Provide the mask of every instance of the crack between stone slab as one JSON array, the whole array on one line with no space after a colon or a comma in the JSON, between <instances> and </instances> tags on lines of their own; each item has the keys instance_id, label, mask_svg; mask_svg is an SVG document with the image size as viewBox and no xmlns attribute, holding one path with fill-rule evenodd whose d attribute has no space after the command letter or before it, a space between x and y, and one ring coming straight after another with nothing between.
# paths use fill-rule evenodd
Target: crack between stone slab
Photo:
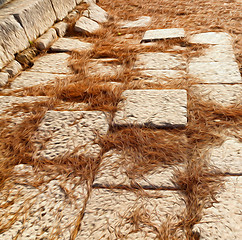
<instances>
[{"instance_id":1,"label":"crack between stone slab","mask_svg":"<svg viewBox=\"0 0 242 240\"><path fill-rule=\"evenodd\" d=\"M13 14L14 18L20 25L24 31L27 38L30 43L31 39L29 39L29 37L23 25L21 20L17 14Z\"/></svg>"},{"instance_id":2,"label":"crack between stone slab","mask_svg":"<svg viewBox=\"0 0 242 240\"><path fill-rule=\"evenodd\" d=\"M49 0L50 2L56 17L55 23L57 19L58 18L57 15L56 11L52 2L52 0Z\"/></svg>"}]
</instances>

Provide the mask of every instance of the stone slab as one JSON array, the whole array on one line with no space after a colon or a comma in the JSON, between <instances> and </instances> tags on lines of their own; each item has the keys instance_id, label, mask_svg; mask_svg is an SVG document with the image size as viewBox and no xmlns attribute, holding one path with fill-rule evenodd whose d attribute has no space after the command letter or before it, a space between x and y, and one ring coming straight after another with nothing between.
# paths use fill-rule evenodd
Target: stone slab
<instances>
[{"instance_id":1,"label":"stone slab","mask_svg":"<svg viewBox=\"0 0 242 240\"><path fill-rule=\"evenodd\" d=\"M167 221L168 217L174 217L173 221L176 221L176 215L179 215L184 209L184 204L181 200L178 192L172 191L145 191L144 196L137 196L135 193L124 190L93 189L91 196L88 201L80 231L75 240L87 239L91 240L102 239L117 239L117 236L122 236L123 239L144 239L149 240L158 238L157 234L151 226L153 225L158 228ZM132 221L133 217L137 219L139 228L134 225ZM182 237L178 239L185 239L183 234L181 233L174 233L173 238L178 234ZM142 214L142 217L146 217L143 222L140 218Z\"/></svg>"},{"instance_id":2,"label":"stone slab","mask_svg":"<svg viewBox=\"0 0 242 240\"><path fill-rule=\"evenodd\" d=\"M160 29L150 30L146 31L143 37L142 42L147 42L157 40L165 39L180 38L184 38L185 36L185 32L183 28L172 28L168 29Z\"/></svg>"},{"instance_id":3,"label":"stone slab","mask_svg":"<svg viewBox=\"0 0 242 240\"><path fill-rule=\"evenodd\" d=\"M97 111L87 112L89 111L64 111L60 112L56 111L48 111L45 116L43 120L40 124L34 141L35 141L38 150L35 157L40 158L55 159L53 158L62 157L66 154L71 153L78 146L78 154L83 154L89 157L97 157L100 152L101 148L95 141L97 136L97 132L102 135L105 135L107 132L109 127L104 113ZM46 143L44 143L45 139L51 139ZM43 143L45 147L43 150Z\"/></svg>"},{"instance_id":4,"label":"stone slab","mask_svg":"<svg viewBox=\"0 0 242 240\"><path fill-rule=\"evenodd\" d=\"M210 159L213 165L218 168L221 172L228 174L242 174L242 142L235 138L229 138L231 139L226 139L222 145L218 147L211 149L210 155Z\"/></svg>"},{"instance_id":5,"label":"stone slab","mask_svg":"<svg viewBox=\"0 0 242 240\"><path fill-rule=\"evenodd\" d=\"M182 127L186 126L187 122L187 95L186 90L126 90L122 96L126 99L119 104L120 109L115 115L114 120L114 124L121 125L132 125L156 127Z\"/></svg>"},{"instance_id":6,"label":"stone slab","mask_svg":"<svg viewBox=\"0 0 242 240\"><path fill-rule=\"evenodd\" d=\"M20 63L18 61L14 60L8 64L3 70L3 72L4 72L8 73L9 77L13 77L19 73L22 69L22 67Z\"/></svg>"},{"instance_id":7,"label":"stone slab","mask_svg":"<svg viewBox=\"0 0 242 240\"><path fill-rule=\"evenodd\" d=\"M241 199L242 191L242 177L241 176L237 177L225 177L225 189L221 190L216 198L218 202L214 203L211 207L204 210L204 214L200 224L195 225L195 229L199 231L201 236L200 237L201 240L226 240L230 239L237 240L241 239L242 233L241 223L242 221L242 216L241 212L242 206L242 197Z\"/></svg>"},{"instance_id":8,"label":"stone slab","mask_svg":"<svg viewBox=\"0 0 242 240\"><path fill-rule=\"evenodd\" d=\"M146 27L150 25L151 23L151 17L147 16L142 16L137 19L138 20L132 21L124 21L120 22L120 27L123 28L129 28L142 27Z\"/></svg>"},{"instance_id":9,"label":"stone slab","mask_svg":"<svg viewBox=\"0 0 242 240\"><path fill-rule=\"evenodd\" d=\"M190 76L198 79L198 83L228 83L233 84L238 83L242 83L242 79L240 73L238 65L236 62L190 62L188 66L188 73Z\"/></svg>"},{"instance_id":10,"label":"stone slab","mask_svg":"<svg viewBox=\"0 0 242 240\"><path fill-rule=\"evenodd\" d=\"M136 69L140 69L159 70L169 70L176 69L182 70L186 68L186 62L180 54L176 54L157 52L150 52L148 53L144 53L140 54L137 56L137 60L134 67Z\"/></svg>"},{"instance_id":11,"label":"stone slab","mask_svg":"<svg viewBox=\"0 0 242 240\"><path fill-rule=\"evenodd\" d=\"M35 72L51 73L62 74L69 74L71 73L71 69L68 66L68 59L70 56L69 54L65 53L57 53L53 54L49 54L39 57L36 61L35 59L34 66L28 71Z\"/></svg>"},{"instance_id":12,"label":"stone slab","mask_svg":"<svg viewBox=\"0 0 242 240\"><path fill-rule=\"evenodd\" d=\"M93 45L93 44L85 42L80 41L79 39L65 38L60 38L51 46L50 50L54 52L66 52L75 50L79 50L81 51L85 50L87 51L92 49Z\"/></svg>"},{"instance_id":13,"label":"stone slab","mask_svg":"<svg viewBox=\"0 0 242 240\"><path fill-rule=\"evenodd\" d=\"M52 27L54 27L59 37L61 37L65 36L66 33L68 29L68 25L69 27L68 23L61 21L63 22L59 22L57 23Z\"/></svg>"},{"instance_id":14,"label":"stone slab","mask_svg":"<svg viewBox=\"0 0 242 240\"><path fill-rule=\"evenodd\" d=\"M191 91L196 94L201 95L203 99L207 101L210 100L214 101L215 103L220 104L224 106L228 106L232 104L237 104L235 103L241 104L242 102L242 84L232 84L234 85L228 84L196 84L198 85L194 85L191 87Z\"/></svg>"},{"instance_id":15,"label":"stone slab","mask_svg":"<svg viewBox=\"0 0 242 240\"><path fill-rule=\"evenodd\" d=\"M96 22L88 18L83 16L84 17L79 18L79 19L76 23L74 29L76 32L85 33L93 33L98 30L100 29L100 25Z\"/></svg>"},{"instance_id":16,"label":"stone slab","mask_svg":"<svg viewBox=\"0 0 242 240\"><path fill-rule=\"evenodd\" d=\"M12 239L17 235L19 240L34 239L46 239L57 234L59 239L68 240L74 228L76 219L84 206L84 202L87 197L87 187L80 181L79 177L71 178L67 178L64 176L58 175L54 177L50 175L50 173L43 171L34 171L32 166L24 164L14 166L13 179L9 180L4 189L1 190L0 199L1 207L12 201L6 208L1 208L1 219L5 225L6 224L19 212L19 217L13 223L8 230L0 234L0 239L5 240ZM41 181L40 178L45 179L39 187L33 187L36 183ZM72 197L76 197L75 201ZM26 222L22 220L26 218ZM17 234L21 231L21 235Z\"/></svg>"},{"instance_id":17,"label":"stone slab","mask_svg":"<svg viewBox=\"0 0 242 240\"><path fill-rule=\"evenodd\" d=\"M69 12L76 6L76 4L75 0L51 0L52 4L56 14L57 18L57 20L62 20L68 13Z\"/></svg>"},{"instance_id":18,"label":"stone slab","mask_svg":"<svg viewBox=\"0 0 242 240\"><path fill-rule=\"evenodd\" d=\"M107 12L103 9L97 5L95 4L90 4L90 5L87 10L86 9L83 13L83 16L90 18L90 19L95 21L99 23L103 23L107 22L109 17Z\"/></svg>"},{"instance_id":19,"label":"stone slab","mask_svg":"<svg viewBox=\"0 0 242 240\"><path fill-rule=\"evenodd\" d=\"M193 43L204 44L212 44L214 45L218 44L223 45L230 45L232 44L232 40L231 36L227 33L223 32L207 32L205 33L201 33L192 35L189 39L189 42Z\"/></svg>"},{"instance_id":20,"label":"stone slab","mask_svg":"<svg viewBox=\"0 0 242 240\"><path fill-rule=\"evenodd\" d=\"M44 72L33 72L25 71L21 73L21 75L14 79L14 80L11 84L11 89L15 90L23 88L26 88L42 84L44 85L50 83L54 82L57 78L62 79L64 79L68 77L68 75L64 74L42 73Z\"/></svg>"},{"instance_id":21,"label":"stone slab","mask_svg":"<svg viewBox=\"0 0 242 240\"><path fill-rule=\"evenodd\" d=\"M130 187L135 186L139 186L145 189L162 189L166 188L170 189L174 189L176 188L172 180L173 175L175 169L182 169L182 164L177 165L172 167L173 166L167 167L158 167L151 171L145 174L141 177L136 177L130 172L129 168L135 162L134 157L128 156L117 151L116 152L112 150L104 154L100 167L93 183L93 187L116 187L125 186Z\"/></svg>"},{"instance_id":22,"label":"stone slab","mask_svg":"<svg viewBox=\"0 0 242 240\"><path fill-rule=\"evenodd\" d=\"M50 46L53 41L57 39L57 33L55 29L54 28L50 28L48 31L39 38L37 39L35 43L37 48L37 49L41 50L45 50L46 49Z\"/></svg>"},{"instance_id":23,"label":"stone slab","mask_svg":"<svg viewBox=\"0 0 242 240\"><path fill-rule=\"evenodd\" d=\"M8 80L8 73L2 72L0 72L0 87L1 87L7 84Z\"/></svg>"}]
</instances>

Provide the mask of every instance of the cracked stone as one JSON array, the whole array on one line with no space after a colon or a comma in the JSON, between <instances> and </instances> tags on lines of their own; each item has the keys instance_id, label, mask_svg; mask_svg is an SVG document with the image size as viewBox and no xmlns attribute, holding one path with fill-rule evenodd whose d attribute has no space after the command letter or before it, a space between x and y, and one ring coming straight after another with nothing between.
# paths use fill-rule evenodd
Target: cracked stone
<instances>
[{"instance_id":1,"label":"cracked stone","mask_svg":"<svg viewBox=\"0 0 242 240\"><path fill-rule=\"evenodd\" d=\"M63 37L66 33L69 25L67 24L69 23L63 22L59 22L57 23L53 26L57 33L59 37Z\"/></svg>"},{"instance_id":2,"label":"cracked stone","mask_svg":"<svg viewBox=\"0 0 242 240\"><path fill-rule=\"evenodd\" d=\"M70 12L76 5L76 4L75 0L51 0L54 9L57 17L57 20L62 20L66 15L67 17L68 12Z\"/></svg>"},{"instance_id":3,"label":"cracked stone","mask_svg":"<svg viewBox=\"0 0 242 240\"><path fill-rule=\"evenodd\" d=\"M103 23L107 22L109 17L107 12L103 9L97 5L95 4L90 4L90 5L87 10L86 9L83 13L83 16L90 18L90 19L95 21L99 23Z\"/></svg>"},{"instance_id":4,"label":"cracked stone","mask_svg":"<svg viewBox=\"0 0 242 240\"><path fill-rule=\"evenodd\" d=\"M122 95L125 100L118 105L122 108L115 115L114 120L114 124L121 125L135 125L159 127L168 127L166 126L175 127L182 127L186 126L187 122L187 94L185 90L126 90Z\"/></svg>"},{"instance_id":5,"label":"cracked stone","mask_svg":"<svg viewBox=\"0 0 242 240\"><path fill-rule=\"evenodd\" d=\"M22 67L20 63L18 61L14 60L11 63L6 66L3 70L3 72L5 72L9 74L9 77L13 77L19 73L22 69Z\"/></svg>"},{"instance_id":6,"label":"cracked stone","mask_svg":"<svg viewBox=\"0 0 242 240\"><path fill-rule=\"evenodd\" d=\"M50 28L48 31L39 38L37 39L35 43L36 43L36 47L41 50L45 50L46 49L50 46L53 41L57 39L57 34L55 29L54 28Z\"/></svg>"},{"instance_id":7,"label":"cracked stone","mask_svg":"<svg viewBox=\"0 0 242 240\"><path fill-rule=\"evenodd\" d=\"M76 32L87 33L93 33L98 30L100 29L100 25L96 22L86 17L81 17L76 23L74 29Z\"/></svg>"}]
</instances>

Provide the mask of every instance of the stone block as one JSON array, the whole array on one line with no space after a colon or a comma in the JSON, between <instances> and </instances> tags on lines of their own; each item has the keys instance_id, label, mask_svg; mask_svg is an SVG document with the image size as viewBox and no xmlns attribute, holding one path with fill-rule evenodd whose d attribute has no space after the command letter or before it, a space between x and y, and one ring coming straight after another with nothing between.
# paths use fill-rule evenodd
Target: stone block
<instances>
[{"instance_id":1,"label":"stone block","mask_svg":"<svg viewBox=\"0 0 242 240\"><path fill-rule=\"evenodd\" d=\"M96 22L86 17L81 17L76 23L74 29L76 32L85 33L93 33L98 30L100 29L100 25Z\"/></svg>"},{"instance_id":2,"label":"stone block","mask_svg":"<svg viewBox=\"0 0 242 240\"><path fill-rule=\"evenodd\" d=\"M172 28L168 29L160 29L150 30L146 31L143 37L142 42L147 42L157 40L167 39L180 38L184 38L185 36L185 32L183 28Z\"/></svg>"},{"instance_id":3,"label":"stone block","mask_svg":"<svg viewBox=\"0 0 242 240\"><path fill-rule=\"evenodd\" d=\"M95 4L90 4L90 5L87 10L86 9L83 13L83 16L90 18L90 19L99 23L104 23L108 21L108 17L109 17L107 12L103 9L97 5Z\"/></svg>"},{"instance_id":4,"label":"stone block","mask_svg":"<svg viewBox=\"0 0 242 240\"><path fill-rule=\"evenodd\" d=\"M53 52L66 52L76 50L82 51L86 50L87 51L92 49L93 45L93 44L85 42L80 41L79 39L65 38L60 38L51 46L50 50Z\"/></svg>"},{"instance_id":5,"label":"stone block","mask_svg":"<svg viewBox=\"0 0 242 240\"><path fill-rule=\"evenodd\" d=\"M126 90L122 95L125 100L119 104L120 109L115 115L114 120L114 124L121 125L133 125L155 127L185 127L187 123L187 94L185 90Z\"/></svg>"},{"instance_id":6,"label":"stone block","mask_svg":"<svg viewBox=\"0 0 242 240\"><path fill-rule=\"evenodd\" d=\"M52 4L56 14L57 18L57 20L62 20L68 13L69 12L76 6L76 1L74 0L51 0Z\"/></svg>"},{"instance_id":7,"label":"stone block","mask_svg":"<svg viewBox=\"0 0 242 240\"><path fill-rule=\"evenodd\" d=\"M21 73L21 75L16 78L15 78L13 82L11 82L11 89L15 90L18 89L31 87L43 84L43 85L53 83L57 78L62 79L64 79L68 77L68 75L64 74L42 73L44 72L33 72L25 71Z\"/></svg>"},{"instance_id":8,"label":"stone block","mask_svg":"<svg viewBox=\"0 0 242 240\"><path fill-rule=\"evenodd\" d=\"M66 53L56 53L54 54L48 54L38 58L34 63L34 66L29 70L32 72L55 73L58 74L69 74L71 73L71 69L68 66L68 59L70 56Z\"/></svg>"},{"instance_id":9,"label":"stone block","mask_svg":"<svg viewBox=\"0 0 242 240\"><path fill-rule=\"evenodd\" d=\"M40 158L55 159L53 158L62 157L66 154L71 153L78 147L78 154L82 154L87 157L96 157L99 155L101 148L95 141L97 134L104 135L108 132L108 124L104 113L97 111L87 112L89 111L64 111L60 112L56 111L48 111L40 125L36 134L34 142L36 143L37 151L35 157ZM50 140L45 143L46 139Z\"/></svg>"},{"instance_id":10,"label":"stone block","mask_svg":"<svg viewBox=\"0 0 242 240\"><path fill-rule=\"evenodd\" d=\"M7 84L8 80L8 75L9 77L8 73L2 72L0 72L0 87L2 87Z\"/></svg>"},{"instance_id":11,"label":"stone block","mask_svg":"<svg viewBox=\"0 0 242 240\"><path fill-rule=\"evenodd\" d=\"M24 66L27 67L31 67L33 65L33 61L36 56L37 56L38 52L38 51L35 47L31 47L26 49L25 50L18 54L17 54L15 59Z\"/></svg>"},{"instance_id":12,"label":"stone block","mask_svg":"<svg viewBox=\"0 0 242 240\"><path fill-rule=\"evenodd\" d=\"M135 69L139 69L158 70L182 70L186 68L186 62L180 54L176 54L157 52L150 52L148 53L144 53L140 54L137 56L137 60L134 67Z\"/></svg>"},{"instance_id":13,"label":"stone block","mask_svg":"<svg viewBox=\"0 0 242 240\"><path fill-rule=\"evenodd\" d=\"M216 198L216 202L210 207L205 209L202 220L199 224L195 225L194 230L200 232L200 239L203 240L215 240L213 239L226 240L231 239L238 240L241 238L242 232L241 224L242 220L241 210L242 208L242 197L241 199L242 191L242 177L241 176L237 177L225 177L225 188L220 191Z\"/></svg>"},{"instance_id":14,"label":"stone block","mask_svg":"<svg viewBox=\"0 0 242 240\"><path fill-rule=\"evenodd\" d=\"M227 33L223 32L208 32L206 33L201 33L192 35L189 39L189 42L193 43L204 44L210 44L217 45L215 44L226 45L230 45L232 44L232 40L231 36Z\"/></svg>"},{"instance_id":15,"label":"stone block","mask_svg":"<svg viewBox=\"0 0 242 240\"><path fill-rule=\"evenodd\" d=\"M238 83L242 83L242 80L238 66L239 65L235 62L190 62L188 66L188 73L190 76L198 79L198 83L214 83L212 84L221 83L228 83L233 84Z\"/></svg>"},{"instance_id":16,"label":"stone block","mask_svg":"<svg viewBox=\"0 0 242 240\"><path fill-rule=\"evenodd\" d=\"M68 23L64 22L59 22L57 23L53 26L57 33L59 37L64 37L68 29L68 25L69 27Z\"/></svg>"},{"instance_id":17,"label":"stone block","mask_svg":"<svg viewBox=\"0 0 242 240\"><path fill-rule=\"evenodd\" d=\"M3 70L3 72L5 72L9 74L9 77L13 77L19 73L22 69L22 67L20 63L18 61L14 60L11 63L6 66Z\"/></svg>"},{"instance_id":18,"label":"stone block","mask_svg":"<svg viewBox=\"0 0 242 240\"><path fill-rule=\"evenodd\" d=\"M201 96L206 101L211 100L218 104L220 104L223 106L228 106L232 104L241 104L242 102L242 85L240 84L233 84L235 85L227 84L199 84L191 86L191 90L192 92Z\"/></svg>"},{"instance_id":19,"label":"stone block","mask_svg":"<svg viewBox=\"0 0 242 240\"><path fill-rule=\"evenodd\" d=\"M93 189L85 210L80 231L75 240L87 239L91 240L100 239L116 239L118 235L125 239L135 240L140 239L149 240L158 238L158 232L154 230L155 228L159 229L162 224L165 224L169 217L175 222L177 221L177 216L183 211L185 206L180 197L178 192L172 191L145 191L143 196L134 194L136 193L134 192L122 190ZM136 227L132 222L132 218L142 213L142 217L147 216L144 221L137 219L139 227ZM174 238L178 233L181 240L185 239L184 234L178 230L173 235Z\"/></svg>"},{"instance_id":20,"label":"stone block","mask_svg":"<svg viewBox=\"0 0 242 240\"><path fill-rule=\"evenodd\" d=\"M151 17L147 16L142 16L137 19L138 20L132 21L123 21L119 23L121 28L129 28L142 27L146 27L150 25L151 23Z\"/></svg>"},{"instance_id":21,"label":"stone block","mask_svg":"<svg viewBox=\"0 0 242 240\"><path fill-rule=\"evenodd\" d=\"M37 39L35 43L37 48L40 50L44 50L48 48L49 46L50 48L51 43L55 40L57 39L57 34L55 29L54 28L50 28L48 31L39 38Z\"/></svg>"}]
</instances>

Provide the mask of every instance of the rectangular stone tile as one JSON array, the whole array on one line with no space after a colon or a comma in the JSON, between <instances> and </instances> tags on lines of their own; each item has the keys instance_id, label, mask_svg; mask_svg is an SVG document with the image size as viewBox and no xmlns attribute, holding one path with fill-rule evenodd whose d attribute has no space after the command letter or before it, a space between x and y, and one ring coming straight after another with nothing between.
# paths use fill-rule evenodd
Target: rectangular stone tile
<instances>
[{"instance_id":1,"label":"rectangular stone tile","mask_svg":"<svg viewBox=\"0 0 242 240\"><path fill-rule=\"evenodd\" d=\"M34 156L38 158L42 158L53 159L59 157L63 157L65 154L70 153L77 147L79 147L78 153L83 154L90 157L97 157L100 152L101 148L95 141L97 136L97 132L102 135L105 135L107 132L109 127L104 113L97 111L64 111L60 112L56 111L48 111L42 121L34 138L34 141L38 150ZM47 143L44 143L45 139L49 139ZM45 147L43 148L43 143Z\"/></svg>"},{"instance_id":2,"label":"rectangular stone tile","mask_svg":"<svg viewBox=\"0 0 242 240\"><path fill-rule=\"evenodd\" d=\"M136 69L162 70L173 69L185 69L186 67L186 62L181 55L177 54L166 53L158 52L151 52L147 53L143 53L137 56L137 60L134 67Z\"/></svg>"},{"instance_id":3,"label":"rectangular stone tile","mask_svg":"<svg viewBox=\"0 0 242 240\"><path fill-rule=\"evenodd\" d=\"M206 101L211 100L218 104L220 104L224 106L226 106L237 103L240 104L242 103L242 84L232 84L234 85L228 84L198 84L194 85L190 88L192 92L193 93L202 96L202 98Z\"/></svg>"},{"instance_id":4,"label":"rectangular stone tile","mask_svg":"<svg viewBox=\"0 0 242 240\"><path fill-rule=\"evenodd\" d=\"M53 5L53 7L57 17L57 20L62 20L68 13L69 12L76 6L76 4L75 0L51 0L51 1Z\"/></svg>"},{"instance_id":5,"label":"rectangular stone tile","mask_svg":"<svg viewBox=\"0 0 242 240\"><path fill-rule=\"evenodd\" d=\"M156 127L176 127L180 126L184 127L187 123L187 95L186 90L127 90L122 94L125 100L118 105L122 108L115 115L114 120L114 124L121 125L132 125Z\"/></svg>"},{"instance_id":6,"label":"rectangular stone tile","mask_svg":"<svg viewBox=\"0 0 242 240\"><path fill-rule=\"evenodd\" d=\"M142 42L146 42L151 41L165 39L180 38L184 38L185 36L185 32L183 28L171 28L167 29L160 29L150 30L146 31L143 37Z\"/></svg>"},{"instance_id":7,"label":"rectangular stone tile","mask_svg":"<svg viewBox=\"0 0 242 240\"><path fill-rule=\"evenodd\" d=\"M157 167L142 176L138 177L131 173L129 167L133 167L135 161L134 156L129 156L121 152L112 150L108 152L103 156L101 164L94 181L93 186L96 187L112 187L125 186L130 187L134 186L138 187L139 186L145 189L175 189L176 187L172 181L173 173L174 175L174 170L179 168L181 171L183 167L181 163L173 166L161 167Z\"/></svg>"},{"instance_id":8,"label":"rectangular stone tile","mask_svg":"<svg viewBox=\"0 0 242 240\"><path fill-rule=\"evenodd\" d=\"M71 69L68 66L68 59L70 56L69 54L65 53L57 53L53 54L47 54L38 58L36 61L35 59L34 66L28 71L33 72L51 73L62 74L69 74L71 73Z\"/></svg>"},{"instance_id":9,"label":"rectangular stone tile","mask_svg":"<svg viewBox=\"0 0 242 240\"><path fill-rule=\"evenodd\" d=\"M121 237L125 239L144 239L148 240L158 238L157 233L152 226L159 228L165 223L169 217L173 218L174 223L177 219L177 217L184 209L184 203L181 199L178 192L172 191L145 191L143 196L139 196L132 192L124 190L93 189L90 198L89 198L82 222L81 228L75 240L117 239ZM184 234L179 230L173 234L173 237L179 236L181 240L185 239ZM139 227L135 227L135 219Z\"/></svg>"},{"instance_id":10,"label":"rectangular stone tile","mask_svg":"<svg viewBox=\"0 0 242 240\"><path fill-rule=\"evenodd\" d=\"M123 21L119 22L121 28L129 28L142 27L146 27L150 25L151 23L151 17L147 16L142 16L137 19L138 20L132 21Z\"/></svg>"},{"instance_id":11,"label":"rectangular stone tile","mask_svg":"<svg viewBox=\"0 0 242 240\"><path fill-rule=\"evenodd\" d=\"M226 240L230 239L237 240L241 239L242 233L241 223L242 221L242 216L241 212L242 206L242 197L241 199L242 191L242 177L241 176L237 177L225 177L225 189L221 190L216 198L217 202L210 207L204 210L204 216L199 224L195 225L194 229L200 233L200 240L212 240L217 239L222 240Z\"/></svg>"},{"instance_id":12,"label":"rectangular stone tile","mask_svg":"<svg viewBox=\"0 0 242 240\"><path fill-rule=\"evenodd\" d=\"M88 33L93 33L101 28L101 26L96 22L84 16L80 17L78 21L76 23L74 29L76 32L85 33L83 34Z\"/></svg>"},{"instance_id":13,"label":"rectangular stone tile","mask_svg":"<svg viewBox=\"0 0 242 240\"><path fill-rule=\"evenodd\" d=\"M235 62L190 62L188 66L188 74L193 77L198 79L198 83L234 83L232 84L238 83L242 83L242 80L238 66L239 65Z\"/></svg>"},{"instance_id":14,"label":"rectangular stone tile","mask_svg":"<svg viewBox=\"0 0 242 240\"><path fill-rule=\"evenodd\" d=\"M108 21L108 17L109 17L107 12L103 9L97 5L95 4L90 4L90 5L87 10L86 9L83 13L83 16L90 18L90 19L95 21L99 23L104 23Z\"/></svg>"}]
</instances>

